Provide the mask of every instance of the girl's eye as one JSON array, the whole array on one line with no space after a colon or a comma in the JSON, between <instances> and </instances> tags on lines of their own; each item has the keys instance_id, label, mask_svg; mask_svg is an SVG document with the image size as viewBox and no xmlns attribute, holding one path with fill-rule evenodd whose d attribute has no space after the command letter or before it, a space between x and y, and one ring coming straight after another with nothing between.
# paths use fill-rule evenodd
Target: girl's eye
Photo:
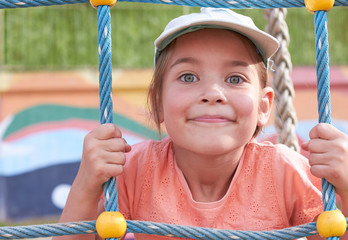
<instances>
[{"instance_id":1,"label":"girl's eye","mask_svg":"<svg viewBox=\"0 0 348 240\"><path fill-rule=\"evenodd\" d=\"M236 84L239 84L243 82L243 78L239 76L232 76L230 77L226 80L228 83Z\"/></svg>"},{"instance_id":2,"label":"girl's eye","mask_svg":"<svg viewBox=\"0 0 348 240\"><path fill-rule=\"evenodd\" d=\"M180 76L180 80L184 82L196 82L198 80L197 77L192 74L182 74L184 75Z\"/></svg>"}]
</instances>

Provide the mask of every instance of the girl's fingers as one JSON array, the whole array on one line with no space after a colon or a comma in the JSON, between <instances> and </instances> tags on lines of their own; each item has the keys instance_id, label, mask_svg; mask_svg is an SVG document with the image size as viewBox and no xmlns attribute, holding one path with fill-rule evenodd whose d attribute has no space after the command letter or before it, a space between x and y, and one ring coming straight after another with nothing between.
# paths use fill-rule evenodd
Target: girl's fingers
<instances>
[{"instance_id":1,"label":"girl's fingers","mask_svg":"<svg viewBox=\"0 0 348 240\"><path fill-rule=\"evenodd\" d=\"M312 153L323 153L330 149L331 142L327 140L319 139L313 139L309 141L303 144L302 143L302 148L304 145L304 150L308 151Z\"/></svg>"},{"instance_id":2,"label":"girl's fingers","mask_svg":"<svg viewBox=\"0 0 348 240\"><path fill-rule=\"evenodd\" d=\"M313 175L318 178L324 178L325 174L327 171L328 167L324 165L313 165L310 170Z\"/></svg>"},{"instance_id":3,"label":"girl's fingers","mask_svg":"<svg viewBox=\"0 0 348 240\"><path fill-rule=\"evenodd\" d=\"M90 159L90 160L95 167L102 166L106 164L123 165L125 164L126 160L126 156L124 152L113 152L101 151Z\"/></svg>"},{"instance_id":4,"label":"girl's fingers","mask_svg":"<svg viewBox=\"0 0 348 240\"><path fill-rule=\"evenodd\" d=\"M316 165L327 165L328 163L328 156L326 156L326 154L317 153L313 153L308 156L309 163L311 166Z\"/></svg>"},{"instance_id":5,"label":"girl's fingers","mask_svg":"<svg viewBox=\"0 0 348 240\"><path fill-rule=\"evenodd\" d=\"M316 139L318 138L328 140L332 140L336 138L343 133L340 132L340 131L330 124L326 123L320 123L311 129L311 130L309 134L310 139Z\"/></svg>"},{"instance_id":6,"label":"girl's fingers","mask_svg":"<svg viewBox=\"0 0 348 240\"><path fill-rule=\"evenodd\" d=\"M94 132L91 132L85 136L83 151L84 150L89 155L97 153L100 151L117 152L128 152L131 150L131 146L127 143L125 139L121 137L120 138L121 134L112 133L108 130L113 129L114 129L114 125L108 125L110 126L100 128ZM110 129L105 129L108 128Z\"/></svg>"},{"instance_id":7,"label":"girl's fingers","mask_svg":"<svg viewBox=\"0 0 348 240\"><path fill-rule=\"evenodd\" d=\"M305 151L309 151L308 144L309 146L309 142L305 142L301 143L301 148Z\"/></svg>"},{"instance_id":8,"label":"girl's fingers","mask_svg":"<svg viewBox=\"0 0 348 240\"><path fill-rule=\"evenodd\" d=\"M112 152L114 153L104 151L95 159L91 159L89 169L89 177L99 179L98 182L104 183L108 179L111 177L120 175L123 171L123 167L126 162L126 158L125 153L119 152Z\"/></svg>"},{"instance_id":9,"label":"girl's fingers","mask_svg":"<svg viewBox=\"0 0 348 240\"><path fill-rule=\"evenodd\" d=\"M112 152L114 153L110 153L104 158L106 159L106 163L116 165L124 165L126 162L126 157L125 153L121 152Z\"/></svg>"},{"instance_id":10,"label":"girl's fingers","mask_svg":"<svg viewBox=\"0 0 348 240\"><path fill-rule=\"evenodd\" d=\"M346 172L348 168L348 136L330 124L320 123L313 128L310 132L310 140L307 142L302 144L303 149L311 152L308 158L311 166L311 173L318 178L325 178L329 182L335 186L335 189L338 194L343 194L348 192L348 176Z\"/></svg>"},{"instance_id":11,"label":"girl's fingers","mask_svg":"<svg viewBox=\"0 0 348 240\"><path fill-rule=\"evenodd\" d=\"M99 127L90 132L91 137L101 140L104 140L112 138L121 138L122 136L122 134L119 128L115 125L111 123L106 123L99 126Z\"/></svg>"},{"instance_id":12,"label":"girl's fingers","mask_svg":"<svg viewBox=\"0 0 348 240\"><path fill-rule=\"evenodd\" d=\"M339 154L333 153L335 152L328 152L326 153L311 153L308 157L309 163L311 166L316 165L324 165L328 166L332 168L338 168L341 166L345 166L346 160L346 159Z\"/></svg>"},{"instance_id":13,"label":"girl's fingers","mask_svg":"<svg viewBox=\"0 0 348 240\"><path fill-rule=\"evenodd\" d=\"M310 170L313 175L319 178L324 178L329 182L335 186L337 192L346 192L348 191L347 186L347 182L348 180L344 171L342 168L333 168L332 166L324 165L313 165Z\"/></svg>"},{"instance_id":14,"label":"girl's fingers","mask_svg":"<svg viewBox=\"0 0 348 240\"><path fill-rule=\"evenodd\" d=\"M103 145L102 147L105 151L114 152L129 152L130 150L130 145L122 138L113 138L102 141L101 144Z\"/></svg>"},{"instance_id":15,"label":"girl's fingers","mask_svg":"<svg viewBox=\"0 0 348 240\"><path fill-rule=\"evenodd\" d=\"M320 154L312 153L309 157L309 162L311 166L311 173L315 176L319 178L324 178L331 183L337 188L342 189L347 188L347 184L348 179L344 169L347 169L347 164L344 162L346 161L336 154L329 153L325 154Z\"/></svg>"},{"instance_id":16,"label":"girl's fingers","mask_svg":"<svg viewBox=\"0 0 348 240\"><path fill-rule=\"evenodd\" d=\"M105 182L112 177L115 177L119 175L123 172L123 165L107 164L109 165L105 165L105 178L104 182Z\"/></svg>"},{"instance_id":17,"label":"girl's fingers","mask_svg":"<svg viewBox=\"0 0 348 240\"><path fill-rule=\"evenodd\" d=\"M337 177L340 174L338 170L336 169L334 169L325 165L313 165L310 170L313 175L318 178L325 178L325 179L336 187L338 187L338 183L337 182L341 181L340 179L338 180Z\"/></svg>"},{"instance_id":18,"label":"girl's fingers","mask_svg":"<svg viewBox=\"0 0 348 240\"><path fill-rule=\"evenodd\" d=\"M102 165L97 165L94 170L94 171L89 174L88 179L90 182L91 180L91 185L95 184L96 186L93 188L98 189L102 186L102 185L112 177L115 177L123 173L123 165L113 164L106 164Z\"/></svg>"},{"instance_id":19,"label":"girl's fingers","mask_svg":"<svg viewBox=\"0 0 348 240\"><path fill-rule=\"evenodd\" d=\"M121 131L113 124L103 124L93 131L86 135L83 149L81 165L80 169L83 174L80 174L86 179L93 179L96 184L95 189L97 189L111 177L120 175L123 171L123 166L126 161L126 155L125 153L131 151L131 146L122 137Z\"/></svg>"},{"instance_id":20,"label":"girl's fingers","mask_svg":"<svg viewBox=\"0 0 348 240\"><path fill-rule=\"evenodd\" d=\"M130 152L131 150L131 145L129 145L126 141L125 139L125 144L126 144L125 148L125 152Z\"/></svg>"}]
</instances>

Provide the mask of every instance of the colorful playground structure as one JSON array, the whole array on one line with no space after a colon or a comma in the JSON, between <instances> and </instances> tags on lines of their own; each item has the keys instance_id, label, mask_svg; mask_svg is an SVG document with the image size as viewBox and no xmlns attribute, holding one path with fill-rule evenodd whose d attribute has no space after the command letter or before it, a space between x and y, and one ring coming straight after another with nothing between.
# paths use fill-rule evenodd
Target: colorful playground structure
<instances>
[{"instance_id":1,"label":"colorful playground structure","mask_svg":"<svg viewBox=\"0 0 348 240\"><path fill-rule=\"evenodd\" d=\"M99 114L98 103L98 85L93 79L97 78L97 72L79 71L72 72L42 73L0 73L2 81L0 101L2 106L0 123L1 135L0 176L0 220L20 220L31 218L55 216L59 215L64 206L66 197L73 179L77 171L81 157L83 139L86 133L92 130L99 124L98 119ZM115 117L116 121L122 128L125 138L131 145L147 138L157 139L157 133L149 127L148 120L144 107L146 103L146 89L147 83L151 78L151 70L115 70L114 77L115 92L113 97L117 103Z\"/></svg>"}]
</instances>

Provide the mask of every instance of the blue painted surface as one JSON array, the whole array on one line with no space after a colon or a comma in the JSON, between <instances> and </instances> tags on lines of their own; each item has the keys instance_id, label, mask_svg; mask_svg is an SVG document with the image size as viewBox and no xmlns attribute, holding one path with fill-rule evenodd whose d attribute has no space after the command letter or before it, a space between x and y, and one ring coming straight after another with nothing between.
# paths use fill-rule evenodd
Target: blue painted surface
<instances>
[{"instance_id":1,"label":"blue painted surface","mask_svg":"<svg viewBox=\"0 0 348 240\"><path fill-rule=\"evenodd\" d=\"M41 168L53 165L75 162L80 160L82 152L82 148L84 137L89 131L81 129L59 129L57 130L45 131L26 136L20 139L8 142L3 142L1 145L0 168L0 176L12 176L21 174ZM129 144L134 144L144 139L128 134L124 134L124 137Z\"/></svg>"},{"instance_id":2,"label":"blue painted surface","mask_svg":"<svg viewBox=\"0 0 348 240\"><path fill-rule=\"evenodd\" d=\"M43 216L56 216L61 213L62 209L56 206L52 200L52 195L55 188L60 185L64 184L71 185L79 167L79 162L73 159L73 163L61 164L38 169L14 176L8 177L0 176L0 186L5 184L6 188L0 188L0 210L2 218L8 220L22 220L28 218Z\"/></svg>"}]
</instances>

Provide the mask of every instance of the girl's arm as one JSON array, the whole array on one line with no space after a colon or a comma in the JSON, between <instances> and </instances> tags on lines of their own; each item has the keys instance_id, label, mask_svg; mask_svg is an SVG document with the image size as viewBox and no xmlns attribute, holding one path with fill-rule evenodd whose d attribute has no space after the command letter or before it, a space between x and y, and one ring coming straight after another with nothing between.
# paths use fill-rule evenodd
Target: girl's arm
<instances>
[{"instance_id":1,"label":"girl's arm","mask_svg":"<svg viewBox=\"0 0 348 240\"><path fill-rule=\"evenodd\" d=\"M309 134L310 140L302 145L303 149L310 152L310 154L308 159L311 166L311 173L318 178L324 178L334 186L336 192L339 196L341 201L341 208L343 214L348 218L348 136L331 125L324 123L320 123L311 130ZM348 232L341 239L348 240ZM315 239L323 239L321 238L312 238Z\"/></svg>"},{"instance_id":2,"label":"girl's arm","mask_svg":"<svg viewBox=\"0 0 348 240\"><path fill-rule=\"evenodd\" d=\"M63 223L64 222L72 222L94 220L97 218L98 214L97 206L98 206L99 197L93 197L89 196L82 190L84 186L76 182L74 182L71 188L65 207L61 216L59 222ZM72 239L84 239L89 240L96 239L95 235L89 234L83 235L77 235L57 237L52 238L52 240L58 239L60 240L67 239L65 240Z\"/></svg>"},{"instance_id":3,"label":"girl's arm","mask_svg":"<svg viewBox=\"0 0 348 240\"><path fill-rule=\"evenodd\" d=\"M122 137L121 131L114 124L103 124L93 131L86 135L84 142L82 158L78 173L73 183L64 209L59 222L69 222L95 220L102 210L99 200L103 193L103 184L112 177L120 175L123 171L123 166L125 163L125 152L129 152L131 148ZM99 239L95 235L89 234L85 234L83 235L78 235L55 237L51 240L69 240Z\"/></svg>"}]
</instances>

